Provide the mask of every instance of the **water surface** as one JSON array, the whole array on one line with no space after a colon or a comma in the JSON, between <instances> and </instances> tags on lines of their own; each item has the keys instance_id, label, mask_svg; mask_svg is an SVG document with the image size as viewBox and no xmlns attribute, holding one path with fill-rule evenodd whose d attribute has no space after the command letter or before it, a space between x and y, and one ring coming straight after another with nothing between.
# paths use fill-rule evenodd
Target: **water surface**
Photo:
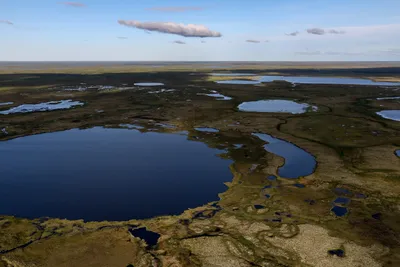
<instances>
[{"instance_id":1,"label":"water surface","mask_svg":"<svg viewBox=\"0 0 400 267\"><path fill-rule=\"evenodd\" d=\"M285 100L258 100L260 101L245 102L239 105L238 108L240 111L253 112L261 112L282 113L286 113L299 114L307 112L308 109L315 110L318 108L305 103L297 103L293 101Z\"/></svg>"},{"instance_id":2,"label":"water surface","mask_svg":"<svg viewBox=\"0 0 400 267\"><path fill-rule=\"evenodd\" d=\"M315 159L312 155L300 148L289 142L273 137L267 134L258 133L254 134L256 136L269 144L264 145L265 150L269 152L277 155L284 158L285 162L283 166L279 167L278 172L279 176L285 178L289 178L293 179L298 178L303 176L307 176L313 173L315 169L317 164Z\"/></svg>"},{"instance_id":3,"label":"water surface","mask_svg":"<svg viewBox=\"0 0 400 267\"><path fill-rule=\"evenodd\" d=\"M255 76L255 74L251 73L212 73L209 75L216 76L227 76L225 77L234 76Z\"/></svg>"},{"instance_id":4,"label":"water surface","mask_svg":"<svg viewBox=\"0 0 400 267\"><path fill-rule=\"evenodd\" d=\"M6 115L16 113L23 113L38 112L49 111L67 109L77 106L82 106L85 104L83 103L78 101L66 100L63 100L59 101L52 101L43 103L35 104L25 104L15 107L11 108L7 110L0 111L0 114Z\"/></svg>"},{"instance_id":5,"label":"water surface","mask_svg":"<svg viewBox=\"0 0 400 267\"><path fill-rule=\"evenodd\" d=\"M177 90L174 89L160 89L162 90L152 91L148 92L151 94L164 93L169 92L173 92Z\"/></svg>"},{"instance_id":6,"label":"water surface","mask_svg":"<svg viewBox=\"0 0 400 267\"><path fill-rule=\"evenodd\" d=\"M175 134L147 133L125 129L108 129L98 127L84 130L72 130L31 136L0 142L0 160L2 164L0 171L0 214L4 214L30 218L51 217L92 220L123 220L147 218L160 215L179 214L189 208L193 208L218 199L218 194L226 190L224 183L233 179L228 165L232 162L215 156L223 151L207 147L204 143L187 140L187 136Z\"/></svg>"},{"instance_id":7,"label":"water surface","mask_svg":"<svg viewBox=\"0 0 400 267\"><path fill-rule=\"evenodd\" d=\"M158 239L160 238L160 234L150 231L143 227L143 228L134 229L130 229L129 232L135 237L137 237L144 240L147 244L147 245L151 247L154 246L158 243Z\"/></svg>"},{"instance_id":8,"label":"water surface","mask_svg":"<svg viewBox=\"0 0 400 267\"><path fill-rule=\"evenodd\" d=\"M205 127L199 127L195 128L196 131L205 132L214 133L218 133L219 131L218 129Z\"/></svg>"},{"instance_id":9,"label":"water surface","mask_svg":"<svg viewBox=\"0 0 400 267\"><path fill-rule=\"evenodd\" d=\"M212 91L213 92L208 94L200 93L196 94L198 95L202 95L212 97L218 99L216 100L221 100L225 101L232 100L232 98L221 94L216 91Z\"/></svg>"},{"instance_id":10,"label":"water surface","mask_svg":"<svg viewBox=\"0 0 400 267\"><path fill-rule=\"evenodd\" d=\"M15 103L13 102L3 102L1 103L0 101L0 106L11 105Z\"/></svg>"},{"instance_id":11,"label":"water surface","mask_svg":"<svg viewBox=\"0 0 400 267\"><path fill-rule=\"evenodd\" d=\"M134 83L135 86L145 86L143 87L150 86L148 87L155 86L161 86L165 85L163 83L155 82L143 82L139 83Z\"/></svg>"},{"instance_id":12,"label":"water surface","mask_svg":"<svg viewBox=\"0 0 400 267\"><path fill-rule=\"evenodd\" d=\"M302 76L262 76L260 80L262 82L282 81L286 81L291 83L314 84L328 84L351 85L364 85L387 86L399 86L400 83L386 82L377 82L367 79L356 78L336 77L320 77L310 76L306 77Z\"/></svg>"},{"instance_id":13,"label":"water surface","mask_svg":"<svg viewBox=\"0 0 400 267\"><path fill-rule=\"evenodd\" d=\"M386 119L397 121L400 121L400 110L382 110L384 111L377 112L377 114Z\"/></svg>"},{"instance_id":14,"label":"water surface","mask_svg":"<svg viewBox=\"0 0 400 267\"><path fill-rule=\"evenodd\" d=\"M327 77L305 76L272 76L261 76L259 80L250 81L242 80L236 80L216 81L217 83L222 84L258 84L263 82L284 81L289 82L295 84L327 84L350 85L362 85L385 86L400 86L400 83L390 82L377 82L367 79L356 78L336 77ZM218 75L221 76L234 76L232 75Z\"/></svg>"},{"instance_id":15,"label":"water surface","mask_svg":"<svg viewBox=\"0 0 400 267\"><path fill-rule=\"evenodd\" d=\"M261 82L257 80L227 80L223 81L216 81L216 83L221 84L226 84L243 85L251 85L260 84Z\"/></svg>"}]
</instances>

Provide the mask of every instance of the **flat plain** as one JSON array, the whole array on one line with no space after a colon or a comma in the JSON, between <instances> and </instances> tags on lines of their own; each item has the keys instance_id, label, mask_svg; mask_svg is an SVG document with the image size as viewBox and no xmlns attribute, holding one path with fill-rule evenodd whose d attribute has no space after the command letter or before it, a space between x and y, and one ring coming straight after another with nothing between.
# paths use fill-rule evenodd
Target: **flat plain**
<instances>
[{"instance_id":1,"label":"flat plain","mask_svg":"<svg viewBox=\"0 0 400 267\"><path fill-rule=\"evenodd\" d=\"M125 129L146 134L182 134L191 142L198 142L222 152L217 156L232 161L229 167L232 178L213 200L196 207L189 207L176 214L139 219L115 220L96 221L49 217L45 214L35 217L3 214L2 210L12 210L13 204L4 192L0 208L0 266L133 266L137 267L160 266L219 266L223 267L280 266L400 266L400 158L395 154L400 148L400 122L382 117L376 113L385 110L400 110L400 86L289 83L284 81L261 82L257 84L220 84L215 81L236 79L251 81L265 75L361 78L381 82L400 82L400 63L376 62L356 63L332 62L312 63L231 63L227 62L189 63L85 63L49 63L1 63L0 68L0 112L26 104L47 103L51 101L72 100L83 104L66 109L0 114L0 157L8 157L2 144L34 135L97 127ZM281 112L243 112L238 109L239 104L260 100L288 100L316 107L297 114ZM312 173L288 179L283 172L285 165L294 162L291 168L300 171L302 166L297 163L305 155L289 151L297 148L311 156L316 163ZM159 235L154 245L145 236L135 236L134 229L144 228ZM0 186L8 184L7 172L0 170ZM210 73L255 74L211 77ZM150 87L133 85L147 82L164 84ZM266 134L274 138L271 142L259 138L257 134ZM231 98L224 100L206 94L218 94ZM280 145L289 150L273 153ZM169 151L172 158L176 151ZM111 198L108 205L115 205Z\"/></svg>"}]
</instances>

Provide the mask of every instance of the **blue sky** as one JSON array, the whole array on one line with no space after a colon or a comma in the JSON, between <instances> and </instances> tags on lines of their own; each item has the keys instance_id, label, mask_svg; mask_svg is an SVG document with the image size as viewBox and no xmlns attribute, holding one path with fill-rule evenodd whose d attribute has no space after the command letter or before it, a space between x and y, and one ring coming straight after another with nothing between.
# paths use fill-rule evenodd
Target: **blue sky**
<instances>
[{"instance_id":1,"label":"blue sky","mask_svg":"<svg viewBox=\"0 0 400 267\"><path fill-rule=\"evenodd\" d=\"M253 61L386 60L400 60L400 0L282 0L278 1L260 0L196 0L192 1L174 0L80 0L68 2L49 0L0 0L0 31L2 38L0 45L0 61L18 61L108 60L120 60L133 61L137 60L216 61L226 60ZM222 37L184 37L192 34L192 29L197 29L202 25L200 34L221 33ZM177 26L180 30L174 34L162 32L169 31L171 26ZM192 24L197 26L178 26ZM165 21L173 24L164 25Z\"/></svg>"}]
</instances>

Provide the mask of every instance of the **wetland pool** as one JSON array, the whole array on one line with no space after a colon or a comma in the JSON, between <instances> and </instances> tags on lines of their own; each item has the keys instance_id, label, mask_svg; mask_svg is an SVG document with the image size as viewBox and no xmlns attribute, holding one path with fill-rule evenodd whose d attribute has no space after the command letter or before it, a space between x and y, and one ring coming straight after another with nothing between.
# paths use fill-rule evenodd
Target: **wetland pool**
<instances>
[{"instance_id":1,"label":"wetland pool","mask_svg":"<svg viewBox=\"0 0 400 267\"><path fill-rule=\"evenodd\" d=\"M13 107L7 110L0 111L0 114L5 115L7 115L15 113L23 113L38 112L49 111L67 109L78 106L82 106L85 104L83 103L78 101L68 100L62 100L60 101L52 101L43 103L33 104L23 104L19 106Z\"/></svg>"},{"instance_id":2,"label":"wetland pool","mask_svg":"<svg viewBox=\"0 0 400 267\"><path fill-rule=\"evenodd\" d=\"M218 199L218 194L226 190L224 183L233 180L229 167L232 162L216 156L224 151L209 148L206 144L187 140L187 136L178 134L165 134L152 132L144 133L134 130L96 127L83 130L74 129L65 131L29 136L0 142L0 158L2 165L0 172L0 214L31 218L50 217L73 219L83 219L87 221L116 221L147 218L163 215L177 215L189 208L194 208Z\"/></svg>"},{"instance_id":3,"label":"wetland pool","mask_svg":"<svg viewBox=\"0 0 400 267\"><path fill-rule=\"evenodd\" d=\"M135 86L152 87L155 86L163 86L164 84L165 83L153 82L141 82L139 83L134 83Z\"/></svg>"},{"instance_id":4,"label":"wetland pool","mask_svg":"<svg viewBox=\"0 0 400 267\"><path fill-rule=\"evenodd\" d=\"M400 121L400 110L384 110L376 113L378 114L378 115L386 119L397 121Z\"/></svg>"},{"instance_id":5,"label":"wetland pool","mask_svg":"<svg viewBox=\"0 0 400 267\"><path fill-rule=\"evenodd\" d=\"M317 111L318 108L305 103L297 103L293 101L287 100L258 100L260 101L244 102L238 106L239 111L252 112L263 112L278 113L282 113L301 114L307 112L308 110Z\"/></svg>"}]
</instances>

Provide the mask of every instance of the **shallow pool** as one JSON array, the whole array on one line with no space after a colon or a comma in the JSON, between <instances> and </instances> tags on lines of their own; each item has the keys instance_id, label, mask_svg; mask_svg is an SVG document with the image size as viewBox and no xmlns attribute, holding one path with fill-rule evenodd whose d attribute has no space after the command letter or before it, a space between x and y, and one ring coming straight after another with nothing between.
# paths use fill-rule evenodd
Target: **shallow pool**
<instances>
[{"instance_id":1,"label":"shallow pool","mask_svg":"<svg viewBox=\"0 0 400 267\"><path fill-rule=\"evenodd\" d=\"M161 86L165 85L163 83L155 82L143 82L139 83L134 83L135 86L143 86L145 87L150 86L148 87L155 86Z\"/></svg>"},{"instance_id":2,"label":"shallow pool","mask_svg":"<svg viewBox=\"0 0 400 267\"><path fill-rule=\"evenodd\" d=\"M240 111L253 112L261 112L282 113L286 113L299 114L304 113L308 110L316 111L317 107L304 103L297 103L293 101L287 100L261 100L259 101L245 102L239 105L238 108Z\"/></svg>"},{"instance_id":3,"label":"shallow pool","mask_svg":"<svg viewBox=\"0 0 400 267\"><path fill-rule=\"evenodd\" d=\"M82 106L85 104L83 103L78 101L66 100L63 100L59 101L52 101L43 103L35 104L25 104L15 107L11 108L7 110L0 111L0 114L5 115L16 113L23 113L38 112L49 111L67 109L77 106Z\"/></svg>"},{"instance_id":4,"label":"shallow pool","mask_svg":"<svg viewBox=\"0 0 400 267\"><path fill-rule=\"evenodd\" d=\"M231 161L215 156L223 151L212 149L200 142L188 141L187 136L179 134L144 133L134 130L96 127L84 130L77 129L60 132L36 135L0 142L0 158L2 165L0 172L0 214L12 215L31 218L47 217L93 220L123 220L147 218L160 215L179 214L187 209L196 207L218 199L218 194L226 190L225 182L231 181L232 177L229 167Z\"/></svg>"},{"instance_id":5,"label":"shallow pool","mask_svg":"<svg viewBox=\"0 0 400 267\"><path fill-rule=\"evenodd\" d=\"M377 112L377 114L386 119L397 121L400 121L400 110L382 110L384 111Z\"/></svg>"}]
</instances>

